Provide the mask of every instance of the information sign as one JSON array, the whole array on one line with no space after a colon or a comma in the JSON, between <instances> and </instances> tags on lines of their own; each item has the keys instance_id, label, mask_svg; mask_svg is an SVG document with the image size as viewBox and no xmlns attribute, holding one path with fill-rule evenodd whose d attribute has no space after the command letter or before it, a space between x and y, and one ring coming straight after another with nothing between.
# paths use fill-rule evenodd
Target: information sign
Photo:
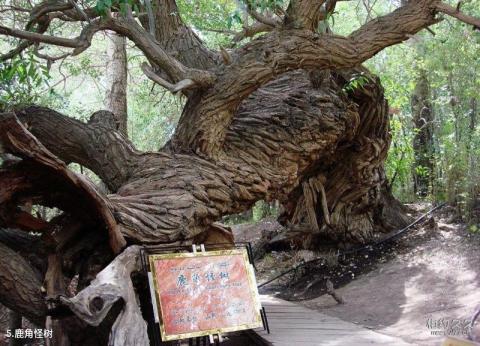
<instances>
[{"instance_id":1,"label":"information sign","mask_svg":"<svg viewBox=\"0 0 480 346\"><path fill-rule=\"evenodd\" d=\"M163 341L175 340L255 328L263 326L260 312L261 308L252 265L249 261L246 249L227 250L190 253L176 253L149 255L149 262L153 278L155 302L159 318L161 335Z\"/></svg>"}]
</instances>

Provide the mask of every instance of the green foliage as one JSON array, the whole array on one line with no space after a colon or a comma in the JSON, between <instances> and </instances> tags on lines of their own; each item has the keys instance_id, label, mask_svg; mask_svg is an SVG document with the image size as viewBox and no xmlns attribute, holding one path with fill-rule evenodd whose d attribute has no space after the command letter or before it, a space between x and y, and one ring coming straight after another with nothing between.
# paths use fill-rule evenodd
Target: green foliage
<instances>
[{"instance_id":1,"label":"green foliage","mask_svg":"<svg viewBox=\"0 0 480 346\"><path fill-rule=\"evenodd\" d=\"M236 10L234 13L227 17L227 26L230 30L235 23L240 24L244 23L243 22L242 17L241 19L240 11Z\"/></svg>"},{"instance_id":2,"label":"green foliage","mask_svg":"<svg viewBox=\"0 0 480 346\"><path fill-rule=\"evenodd\" d=\"M39 97L39 87L45 85L48 81L50 77L48 69L31 55L24 57L17 57L9 61L0 64L0 109L6 109L14 105L29 104L35 102Z\"/></svg>"},{"instance_id":3,"label":"green foliage","mask_svg":"<svg viewBox=\"0 0 480 346\"><path fill-rule=\"evenodd\" d=\"M277 202L268 202L261 200L255 203L251 209L245 212L238 214L230 215L223 218L222 222L228 225L233 225L245 223L252 223L257 222L265 218L270 217L277 217L279 214L279 207Z\"/></svg>"},{"instance_id":4,"label":"green foliage","mask_svg":"<svg viewBox=\"0 0 480 346\"><path fill-rule=\"evenodd\" d=\"M410 200L413 193L413 187L411 184L411 169L414 159L414 152L411 143L411 136L409 133L403 117L397 115L392 117L390 123L393 140L386 162L386 167L387 175L390 179L390 183L394 186L397 197L405 201Z\"/></svg>"},{"instance_id":5,"label":"green foliage","mask_svg":"<svg viewBox=\"0 0 480 346\"><path fill-rule=\"evenodd\" d=\"M345 85L342 89L345 92L350 93L354 91L359 88L362 88L369 80L367 76L365 76L363 72L362 73L353 75L350 79Z\"/></svg>"},{"instance_id":6,"label":"green foliage","mask_svg":"<svg viewBox=\"0 0 480 346\"><path fill-rule=\"evenodd\" d=\"M430 171L429 171L428 167L425 167L420 165L415 167L415 171L417 175L425 177L429 176Z\"/></svg>"},{"instance_id":7,"label":"green foliage","mask_svg":"<svg viewBox=\"0 0 480 346\"><path fill-rule=\"evenodd\" d=\"M414 156L411 147L416 130L413 125L410 102L419 71L423 70L427 71L435 119L433 124L434 138L434 160L435 165L429 199L434 200L446 200L457 205L465 218L469 215L468 205L478 192L480 177L476 168L478 164L480 135L478 125L480 119L478 106L476 112L475 128L470 128L473 101L480 102L478 97L480 62L478 57L480 33L474 31L457 21L445 21L433 27L435 39L427 31L417 35L406 44L386 49L368 62L368 66L381 77L391 108L397 111L391 122L393 140L387 161L387 174L390 179L397 173L393 185L393 189L396 195L407 201L412 201L417 198L413 193L413 168ZM463 10L469 13L479 15L480 10L469 3ZM417 174L431 174L423 167L417 167Z\"/></svg>"},{"instance_id":8,"label":"green foliage","mask_svg":"<svg viewBox=\"0 0 480 346\"><path fill-rule=\"evenodd\" d=\"M194 27L208 46L217 49L221 46L228 46L230 42L229 36L222 33L222 31L229 29L234 31L241 30L242 24L242 19L237 17L241 15L234 0L219 0L215 1L207 0L178 0L177 4L183 20L188 24Z\"/></svg>"},{"instance_id":9,"label":"green foliage","mask_svg":"<svg viewBox=\"0 0 480 346\"><path fill-rule=\"evenodd\" d=\"M180 96L173 96L168 92L157 87L153 90L151 82L145 80L134 90L130 90L129 119L129 132L131 140L139 150L155 151L161 148L173 134L175 127L184 105L185 99Z\"/></svg>"},{"instance_id":10,"label":"green foliage","mask_svg":"<svg viewBox=\"0 0 480 346\"><path fill-rule=\"evenodd\" d=\"M256 202L252 209L252 220L250 221L257 222L262 219L269 216L278 216L278 211L279 213L278 207L275 206L275 204L266 202L262 200Z\"/></svg>"},{"instance_id":11,"label":"green foliage","mask_svg":"<svg viewBox=\"0 0 480 346\"><path fill-rule=\"evenodd\" d=\"M95 11L101 16L105 16L109 10L119 10L122 15L125 16L127 8L127 5L131 5L132 11L139 13L140 12L138 4L135 0L97 0L97 1L94 7Z\"/></svg>"},{"instance_id":12,"label":"green foliage","mask_svg":"<svg viewBox=\"0 0 480 346\"><path fill-rule=\"evenodd\" d=\"M469 232L474 234L476 233L480 233L480 227L476 226L478 225L473 224L469 226L468 229Z\"/></svg>"},{"instance_id":13,"label":"green foliage","mask_svg":"<svg viewBox=\"0 0 480 346\"><path fill-rule=\"evenodd\" d=\"M279 0L243 0L244 5L245 4L250 4L255 10L259 10L262 12L268 10L274 10L278 8L284 8L288 2L289 1Z\"/></svg>"}]
</instances>

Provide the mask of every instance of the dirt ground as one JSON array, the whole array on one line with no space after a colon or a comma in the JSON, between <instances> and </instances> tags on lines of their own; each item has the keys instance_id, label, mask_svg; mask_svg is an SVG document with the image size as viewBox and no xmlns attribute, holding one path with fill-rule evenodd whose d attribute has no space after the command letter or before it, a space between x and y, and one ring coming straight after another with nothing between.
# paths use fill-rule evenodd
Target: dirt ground
<instances>
[{"instance_id":1,"label":"dirt ground","mask_svg":"<svg viewBox=\"0 0 480 346\"><path fill-rule=\"evenodd\" d=\"M447 209L434 214L438 228L432 222L427 222L409 232L400 240L394 255L377 262L366 272L357 276L347 284L335 290L345 299L345 304L337 304L331 296L323 294L316 298L308 300L299 300L299 303L323 313L356 323L385 334L399 337L415 345L440 345L446 334L461 336L475 311L480 305L480 235L469 233L464 225L453 223ZM288 268L309 252L289 251L268 254L262 261L257 262L259 283ZM245 225L234 228L234 232L243 240L255 241L263 229L276 226L274 221L268 220L258 225ZM416 213L419 214L428 209L429 205L415 205ZM273 290L281 290L280 285ZM316 254L309 253L310 258Z\"/></svg>"}]
</instances>

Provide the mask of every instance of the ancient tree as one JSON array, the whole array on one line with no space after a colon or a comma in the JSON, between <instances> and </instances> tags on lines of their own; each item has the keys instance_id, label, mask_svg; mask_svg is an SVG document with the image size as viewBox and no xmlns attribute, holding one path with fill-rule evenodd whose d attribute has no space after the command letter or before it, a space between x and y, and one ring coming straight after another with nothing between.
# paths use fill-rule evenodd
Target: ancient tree
<instances>
[{"instance_id":1,"label":"ancient tree","mask_svg":"<svg viewBox=\"0 0 480 346\"><path fill-rule=\"evenodd\" d=\"M42 46L54 45L66 48L69 55L77 55L89 48L93 36L100 31L112 31L132 41L146 56L143 73L155 82L174 93L183 93L187 101L175 132L168 144L158 152L139 152L123 135L115 116L106 110L94 113L88 123L80 122L47 108L32 106L0 114L0 139L4 153L0 177L0 302L38 325L47 324L53 328L57 344L102 345L108 340L115 345L148 345L147 330L140 308L145 294L145 278L130 275L139 271L139 245L158 244L184 244L224 240L231 241L231 234L217 222L222 216L247 210L258 200L279 200L285 209L281 221L293 231L301 229L310 247L313 239L333 241L343 246L371 241L378 233L390 230L403 219L386 187L383 165L390 142L388 108L379 80L359 65L386 47L399 43L441 20L445 13L476 27L480 26L478 20L437 0L410 1L389 14L372 20L346 37L319 30L319 25L335 8L336 0L291 0L287 8L273 10L274 16L260 12L253 2L246 2L246 11L254 20L233 38L238 47L217 52L207 48L191 28L183 22L174 0L135 1L134 12L129 2L116 2L101 15L93 8L85 8L75 1L47 0L27 9L12 7L12 11L27 11L29 19L25 28L0 26L0 34L20 39L17 48L0 56L4 61L29 49L39 53ZM68 169L67 163L77 162L96 173L112 193L104 194L88 179ZM70 23L81 30L75 38L52 36L48 28L59 22ZM30 211L26 204L56 207L63 212L49 221ZM76 315L56 319L63 305ZM51 62L57 57L43 56Z\"/></svg>"}]
</instances>

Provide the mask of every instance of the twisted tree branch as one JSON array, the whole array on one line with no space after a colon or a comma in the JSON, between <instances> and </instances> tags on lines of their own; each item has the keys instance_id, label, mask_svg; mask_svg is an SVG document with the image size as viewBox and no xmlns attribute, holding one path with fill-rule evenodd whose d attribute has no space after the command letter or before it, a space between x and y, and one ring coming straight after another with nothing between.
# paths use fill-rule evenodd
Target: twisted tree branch
<instances>
[{"instance_id":1,"label":"twisted tree branch","mask_svg":"<svg viewBox=\"0 0 480 346\"><path fill-rule=\"evenodd\" d=\"M50 109L43 107L32 106L20 110L16 112L19 119L23 122L33 135L37 137L45 147L62 160L68 163L75 162L92 170L102 179L111 191L116 191L122 184L126 182L131 174L139 153L128 140L116 132L117 126L112 113L105 111L95 112L88 123L83 123L75 119L67 117ZM121 161L113 160L121 157Z\"/></svg>"},{"instance_id":2,"label":"twisted tree branch","mask_svg":"<svg viewBox=\"0 0 480 346\"><path fill-rule=\"evenodd\" d=\"M170 91L175 94L176 93L183 90L188 89L192 87L196 84L192 79L186 79L182 80L175 84L172 84L162 78L157 74L155 72L147 63L143 63L141 67L145 75L153 81L158 84L162 86Z\"/></svg>"},{"instance_id":3,"label":"twisted tree branch","mask_svg":"<svg viewBox=\"0 0 480 346\"><path fill-rule=\"evenodd\" d=\"M81 46L82 42L77 39L71 39L58 37L49 35L41 34L34 32L11 28L3 26L0 26L0 35L4 35L18 38L27 40L31 42L41 42L49 44L71 48L76 48Z\"/></svg>"},{"instance_id":4,"label":"twisted tree branch","mask_svg":"<svg viewBox=\"0 0 480 346\"><path fill-rule=\"evenodd\" d=\"M411 2L387 15L374 19L347 37L315 33L310 30L276 30L259 38L232 52L233 63L222 69L214 86L205 92L200 100L190 100L199 104L187 104L177 127L172 143L180 150L192 150L215 158L221 153L225 133L239 104L255 90L279 75L293 69L331 69L348 68L358 65L387 47L406 40L419 31L437 22L435 6L438 0L420 0ZM189 112L190 107L195 112Z\"/></svg>"},{"instance_id":5,"label":"twisted tree branch","mask_svg":"<svg viewBox=\"0 0 480 346\"><path fill-rule=\"evenodd\" d=\"M436 5L436 9L441 12L458 19L459 20L465 23L473 26L475 30L480 30L480 19L474 17L460 12L459 7L456 8L449 5L441 2Z\"/></svg>"},{"instance_id":6,"label":"twisted tree branch","mask_svg":"<svg viewBox=\"0 0 480 346\"><path fill-rule=\"evenodd\" d=\"M110 245L114 253L118 253L126 244L117 224L111 212L111 208L107 200L97 191L93 185L80 176L69 170L63 162L50 152L22 125L12 113L0 113L0 143L9 152L21 157L37 166L37 174L41 177L41 171L55 181L59 189L63 189L85 203L85 207L91 207L99 221L105 224L109 234ZM15 166L5 172L6 176L0 176L0 196L3 208L14 201L20 190L24 192L36 188L41 190L41 184L31 178L32 171L17 170ZM20 180L18 187L13 184L15 180L8 176L8 172L16 173L16 178ZM52 200L62 198L58 195L46 196ZM11 190L3 187L9 184L14 185ZM67 209L73 206L62 206ZM43 182L48 184L48 179Z\"/></svg>"},{"instance_id":7,"label":"twisted tree branch","mask_svg":"<svg viewBox=\"0 0 480 346\"><path fill-rule=\"evenodd\" d=\"M92 39L96 32L100 31L111 30L119 34L126 36L134 42L144 53L149 60L161 68L174 83L187 79L192 79L197 86L206 87L212 84L214 80L214 76L210 72L186 67L181 63L165 51L146 30L139 25L133 18L127 19L122 19L110 17L96 19L86 26L78 37L73 39L59 37L23 30L0 26L0 35L5 35L19 38L38 43L39 42L70 48L74 48L72 55L77 55L86 50L91 44Z\"/></svg>"},{"instance_id":8,"label":"twisted tree branch","mask_svg":"<svg viewBox=\"0 0 480 346\"><path fill-rule=\"evenodd\" d=\"M214 67L218 64L218 54L207 48L195 31L185 24L180 14L175 0L152 0L153 14L155 21L155 31L154 36L159 45L167 52L175 52L175 58L184 65L190 68L204 70L208 70ZM152 32L149 16L143 16L139 18L143 27ZM151 64L154 68L163 70L163 66L158 66L155 62L150 60ZM169 79L168 82L173 83L177 82L182 79L175 80Z\"/></svg>"}]
</instances>

